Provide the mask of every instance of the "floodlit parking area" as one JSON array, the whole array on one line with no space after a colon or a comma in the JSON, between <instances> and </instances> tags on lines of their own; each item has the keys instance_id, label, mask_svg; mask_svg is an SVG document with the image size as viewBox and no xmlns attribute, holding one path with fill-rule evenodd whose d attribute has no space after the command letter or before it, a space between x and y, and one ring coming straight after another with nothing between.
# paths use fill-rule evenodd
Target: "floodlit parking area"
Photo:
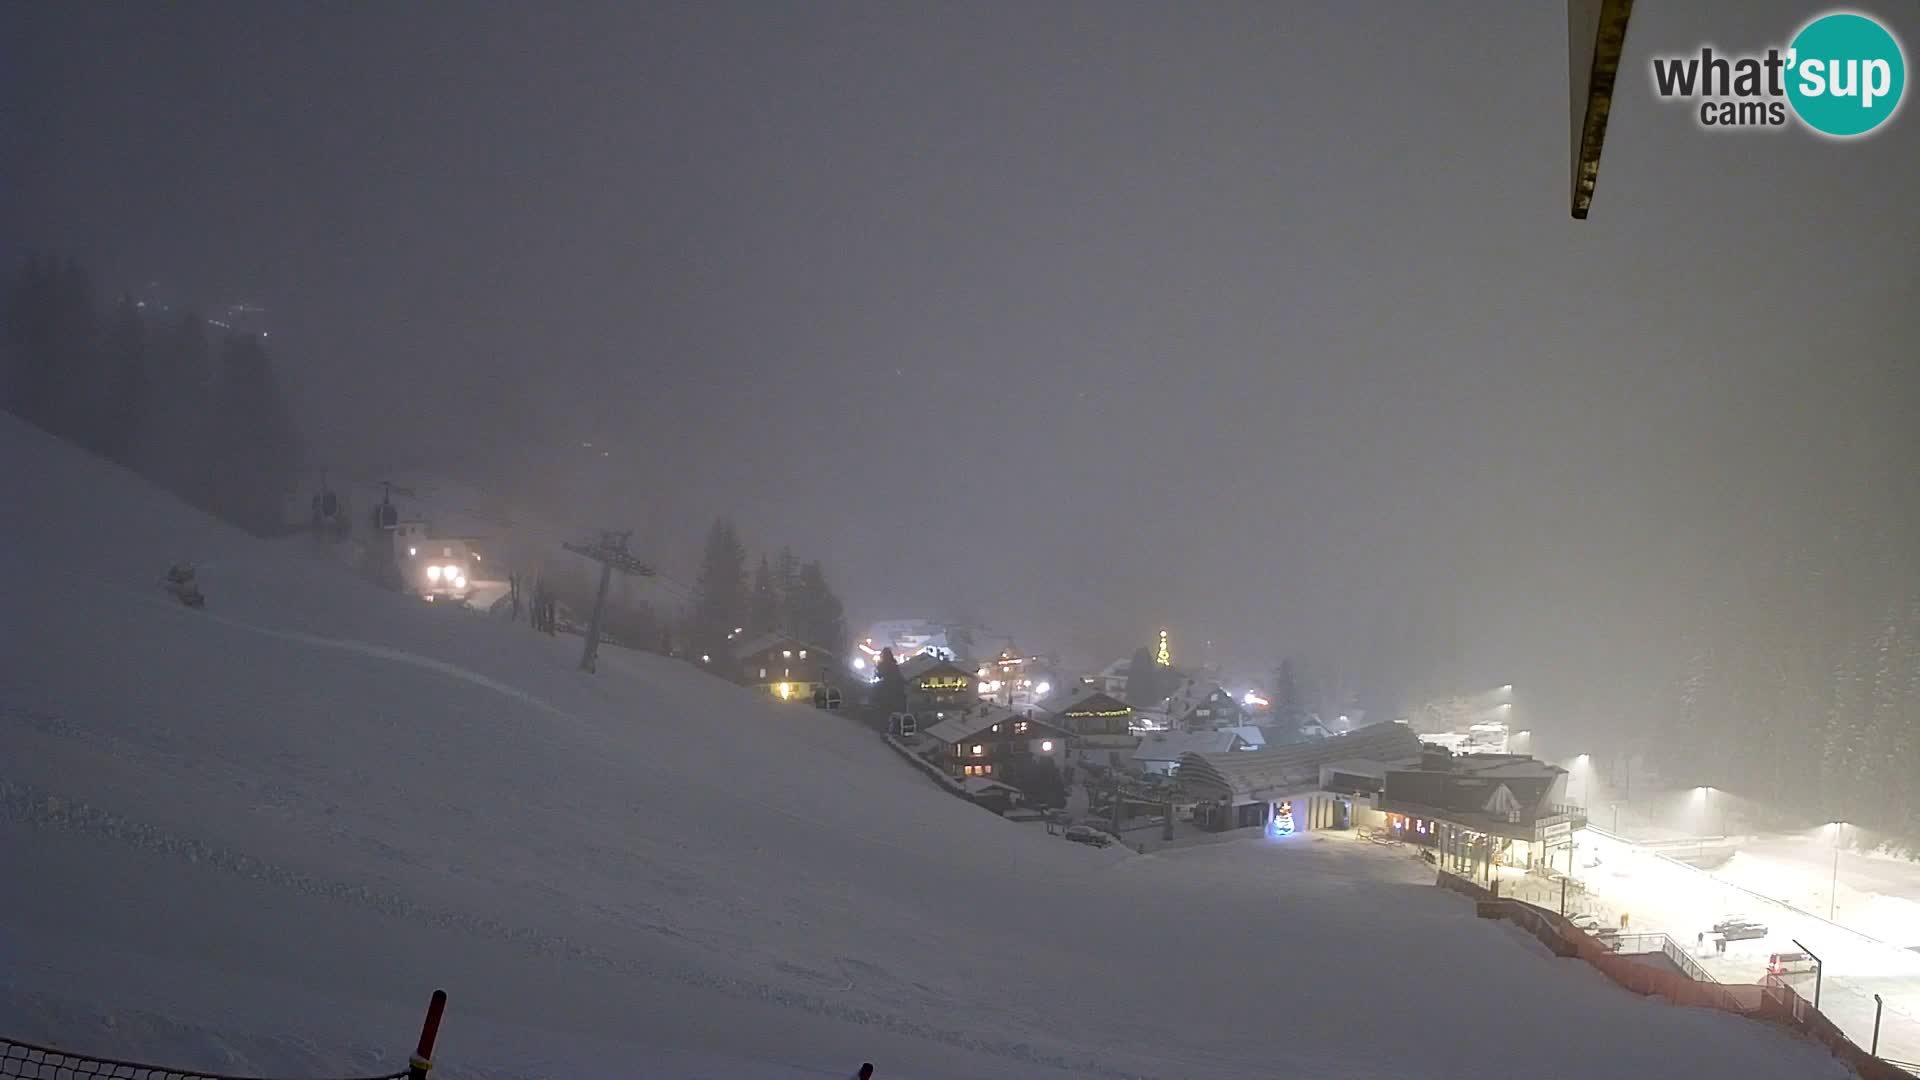
<instances>
[{"instance_id":1,"label":"floodlit parking area","mask_svg":"<svg viewBox=\"0 0 1920 1080\"><path fill-rule=\"evenodd\" d=\"M1895 1060L1920 1062L1920 953L1839 925L1638 845L1587 829L1575 835L1576 887L1567 888L1569 914L1593 914L1604 924L1637 932L1664 932L1694 954L1713 977L1726 984L1752 984L1764 979L1774 954L1808 951L1825 965L1819 976L1820 1009L1864 1049L1873 1039L1877 993L1885 1001L1879 1036L1879 1055ZM1502 880L1502 893L1558 909L1559 886L1536 878L1525 882ZM1810 1000L1815 994L1816 974L1790 971L1783 976ZM1717 936L1714 927L1732 920L1746 921L1757 929Z\"/></svg>"}]
</instances>

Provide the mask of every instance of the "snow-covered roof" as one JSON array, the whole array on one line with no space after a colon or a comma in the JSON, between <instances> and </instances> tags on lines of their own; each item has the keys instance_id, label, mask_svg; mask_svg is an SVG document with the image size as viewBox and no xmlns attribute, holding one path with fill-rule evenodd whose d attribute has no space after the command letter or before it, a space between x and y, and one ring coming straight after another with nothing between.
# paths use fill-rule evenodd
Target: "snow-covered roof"
<instances>
[{"instance_id":1,"label":"snow-covered roof","mask_svg":"<svg viewBox=\"0 0 1920 1080\"><path fill-rule=\"evenodd\" d=\"M1258 749L1264 747L1267 741L1265 732L1259 726L1249 725L1242 725L1223 729L1237 734L1253 749Z\"/></svg>"},{"instance_id":2,"label":"snow-covered roof","mask_svg":"<svg viewBox=\"0 0 1920 1080\"><path fill-rule=\"evenodd\" d=\"M971 676L972 672L958 663L930 653L921 653L900 664L901 675L909 682L939 667L950 666Z\"/></svg>"},{"instance_id":3,"label":"snow-covered roof","mask_svg":"<svg viewBox=\"0 0 1920 1080\"><path fill-rule=\"evenodd\" d=\"M1065 734L1055 723L1038 715L1030 715L1026 710L1016 711L994 703L981 703L923 729L922 734L939 742L951 744L973 737L997 724L1023 721Z\"/></svg>"},{"instance_id":4,"label":"snow-covered roof","mask_svg":"<svg viewBox=\"0 0 1920 1080\"><path fill-rule=\"evenodd\" d=\"M1456 755L1450 762L1450 770L1484 777L1551 779L1567 771L1561 768L1525 755L1513 754L1470 754Z\"/></svg>"},{"instance_id":5,"label":"snow-covered roof","mask_svg":"<svg viewBox=\"0 0 1920 1080\"><path fill-rule=\"evenodd\" d=\"M1045 708L1048 712L1059 715L1096 696L1106 697L1120 705L1124 706L1126 702L1120 701L1099 688L1081 683L1076 683L1063 691L1050 696L1046 701Z\"/></svg>"},{"instance_id":6,"label":"snow-covered roof","mask_svg":"<svg viewBox=\"0 0 1920 1080\"><path fill-rule=\"evenodd\" d=\"M962 784L963 790L969 795L978 795L995 792L1004 792L1016 795L1024 794L1019 789L1003 782L987 777L974 776L963 779Z\"/></svg>"},{"instance_id":7,"label":"snow-covered roof","mask_svg":"<svg viewBox=\"0 0 1920 1080\"><path fill-rule=\"evenodd\" d=\"M1332 771L1354 776L1362 776L1377 779L1383 779L1387 769L1397 763L1364 758L1346 758L1325 763L1321 767L1323 772Z\"/></svg>"},{"instance_id":8,"label":"snow-covered roof","mask_svg":"<svg viewBox=\"0 0 1920 1080\"><path fill-rule=\"evenodd\" d=\"M1318 787L1321 767L1329 762L1356 758L1388 762L1419 757L1420 738L1403 723L1383 723L1329 738L1260 750L1222 753L1188 753L1181 758L1180 773L1185 784L1209 797L1229 796L1236 802L1254 801Z\"/></svg>"},{"instance_id":9,"label":"snow-covered roof","mask_svg":"<svg viewBox=\"0 0 1920 1080\"><path fill-rule=\"evenodd\" d=\"M1184 753L1227 753L1246 742L1232 729L1201 732L1157 732L1143 736L1131 759L1142 762L1178 762Z\"/></svg>"},{"instance_id":10,"label":"snow-covered roof","mask_svg":"<svg viewBox=\"0 0 1920 1080\"><path fill-rule=\"evenodd\" d=\"M1216 680L1189 676L1166 699L1165 707L1169 714L1177 718L1183 718L1195 709L1205 704L1216 692L1224 694L1231 700L1232 695Z\"/></svg>"},{"instance_id":11,"label":"snow-covered roof","mask_svg":"<svg viewBox=\"0 0 1920 1080\"><path fill-rule=\"evenodd\" d=\"M733 647L733 654L736 659L744 659L771 648L787 645L797 652L804 650L808 651L810 659L813 654L829 657L833 656L833 651L780 632L770 632L745 640Z\"/></svg>"}]
</instances>

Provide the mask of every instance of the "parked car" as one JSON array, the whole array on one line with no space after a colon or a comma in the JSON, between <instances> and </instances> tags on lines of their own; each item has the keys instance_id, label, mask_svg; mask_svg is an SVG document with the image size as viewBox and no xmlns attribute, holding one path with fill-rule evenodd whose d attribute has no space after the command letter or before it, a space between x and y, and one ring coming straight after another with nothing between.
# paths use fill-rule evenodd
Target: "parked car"
<instances>
[{"instance_id":1,"label":"parked car","mask_svg":"<svg viewBox=\"0 0 1920 1080\"><path fill-rule=\"evenodd\" d=\"M1778 975L1810 973L1816 970L1817 963L1811 955L1800 951L1775 952L1769 957L1768 970L1769 974Z\"/></svg>"},{"instance_id":2,"label":"parked car","mask_svg":"<svg viewBox=\"0 0 1920 1080\"><path fill-rule=\"evenodd\" d=\"M1716 923L1711 928L1713 932L1720 935L1726 941L1761 939L1768 935L1768 928L1765 924L1742 918L1729 918Z\"/></svg>"},{"instance_id":3,"label":"parked car","mask_svg":"<svg viewBox=\"0 0 1920 1080\"><path fill-rule=\"evenodd\" d=\"M1594 937L1601 945L1610 949L1618 949L1620 945L1620 928L1612 926L1605 925L1598 916L1588 914L1572 916L1569 921L1572 925Z\"/></svg>"},{"instance_id":4,"label":"parked car","mask_svg":"<svg viewBox=\"0 0 1920 1080\"><path fill-rule=\"evenodd\" d=\"M1067 840L1102 848L1113 842L1113 837L1109 834L1086 825L1075 825L1066 829L1064 835Z\"/></svg>"}]
</instances>

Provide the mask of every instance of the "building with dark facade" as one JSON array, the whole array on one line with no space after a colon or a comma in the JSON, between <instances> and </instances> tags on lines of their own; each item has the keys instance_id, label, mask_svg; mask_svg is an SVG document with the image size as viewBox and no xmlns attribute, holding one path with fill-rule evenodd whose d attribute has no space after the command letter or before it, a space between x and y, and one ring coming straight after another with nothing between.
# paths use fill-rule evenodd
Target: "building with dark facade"
<instances>
[{"instance_id":1,"label":"building with dark facade","mask_svg":"<svg viewBox=\"0 0 1920 1080\"><path fill-rule=\"evenodd\" d=\"M840 658L830 650L776 632L743 642L734 651L737 679L741 684L762 690L782 700L811 702L814 688L840 684Z\"/></svg>"},{"instance_id":2,"label":"building with dark facade","mask_svg":"<svg viewBox=\"0 0 1920 1080\"><path fill-rule=\"evenodd\" d=\"M1435 848L1443 869L1469 876L1486 873L1495 864L1531 869L1553 867L1561 861L1571 870L1573 832L1585 826L1585 811L1565 803L1566 770L1520 754L1452 754L1441 748L1428 747L1418 763L1385 770L1378 807L1388 815L1388 827L1404 840Z\"/></svg>"},{"instance_id":3,"label":"building with dark facade","mask_svg":"<svg viewBox=\"0 0 1920 1080\"><path fill-rule=\"evenodd\" d=\"M1057 726L1072 734L1072 762L1119 768L1126 765L1140 739L1133 729L1134 710L1124 702L1089 685L1081 683L1066 688L1047 700L1046 709Z\"/></svg>"},{"instance_id":4,"label":"building with dark facade","mask_svg":"<svg viewBox=\"0 0 1920 1080\"><path fill-rule=\"evenodd\" d=\"M1069 735L1045 715L1026 710L1015 711L993 703L980 703L968 710L950 716L921 732L922 742L928 744L927 758L956 779L982 777L1005 780L1018 775L1018 767L1039 758L1051 759L1057 768L1065 765Z\"/></svg>"},{"instance_id":5,"label":"building with dark facade","mask_svg":"<svg viewBox=\"0 0 1920 1080\"><path fill-rule=\"evenodd\" d=\"M934 654L924 653L901 664L900 669L907 690L909 710L923 729L947 718L967 712L980 704L979 682L971 669Z\"/></svg>"}]
</instances>

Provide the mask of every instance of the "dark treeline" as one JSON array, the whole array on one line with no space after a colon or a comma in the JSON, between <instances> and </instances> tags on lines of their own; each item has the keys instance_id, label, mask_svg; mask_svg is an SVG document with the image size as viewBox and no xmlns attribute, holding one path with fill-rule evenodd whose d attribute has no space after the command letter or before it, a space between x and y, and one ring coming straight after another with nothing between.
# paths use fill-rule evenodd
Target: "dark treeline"
<instances>
[{"instance_id":1,"label":"dark treeline","mask_svg":"<svg viewBox=\"0 0 1920 1080\"><path fill-rule=\"evenodd\" d=\"M747 550L730 518L717 519L708 532L686 622L686 635L690 653L709 656L713 665L730 667L732 646L765 633L780 632L839 654L845 651L849 641L842 604L830 586L820 561L803 561L785 547L771 560L763 554L750 574Z\"/></svg>"},{"instance_id":2,"label":"dark treeline","mask_svg":"<svg viewBox=\"0 0 1920 1080\"><path fill-rule=\"evenodd\" d=\"M1920 854L1920 542L1883 521L1837 519L1824 537L1807 544L1768 574L1756 575L1714 613L1710 630L1694 634L1677 691L1678 749L1690 776L1805 819L1844 821L1884 835L1910 853Z\"/></svg>"},{"instance_id":3,"label":"dark treeline","mask_svg":"<svg viewBox=\"0 0 1920 1080\"><path fill-rule=\"evenodd\" d=\"M301 456L300 440L265 347L254 335L211 336L207 323L192 312L157 318L128 296L102 307L90 275L75 263L38 255L28 257L6 283L0 302L0 400L9 411L51 433L137 471L191 503L260 535L284 528L284 499L296 480Z\"/></svg>"}]
</instances>

